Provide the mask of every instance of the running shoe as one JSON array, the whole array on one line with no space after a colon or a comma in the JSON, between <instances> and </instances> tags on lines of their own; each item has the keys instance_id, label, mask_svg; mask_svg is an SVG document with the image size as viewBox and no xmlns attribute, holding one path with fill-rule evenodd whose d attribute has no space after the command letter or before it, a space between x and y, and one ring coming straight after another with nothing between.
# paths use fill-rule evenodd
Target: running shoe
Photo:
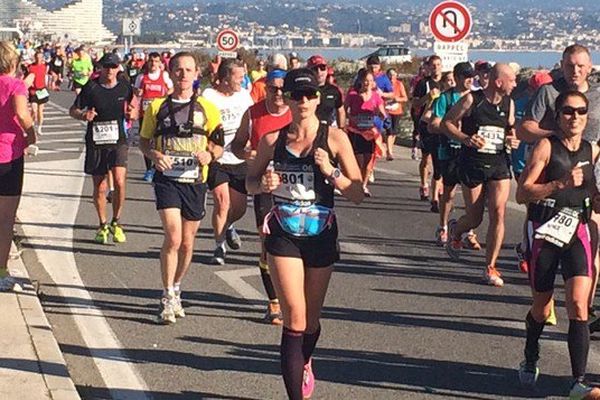
<instances>
[{"instance_id":1,"label":"running shoe","mask_svg":"<svg viewBox=\"0 0 600 400\"><path fill-rule=\"evenodd\" d=\"M411 151L411 159L416 161L420 160L419 154L418 151L419 149L417 147L413 147Z\"/></svg>"},{"instance_id":2,"label":"running shoe","mask_svg":"<svg viewBox=\"0 0 600 400\"><path fill-rule=\"evenodd\" d=\"M226 253L225 249L221 246L217 246L214 251L213 253L212 262L213 265L224 265L225 263L225 259Z\"/></svg>"},{"instance_id":3,"label":"running shoe","mask_svg":"<svg viewBox=\"0 0 600 400\"><path fill-rule=\"evenodd\" d=\"M461 240L454 239L454 232L456 224L456 220L451 219L448 224L448 237L445 248L450 258L455 261L459 260L463 245Z\"/></svg>"},{"instance_id":4,"label":"running shoe","mask_svg":"<svg viewBox=\"0 0 600 400\"><path fill-rule=\"evenodd\" d=\"M302 384L302 392L304 400L310 399L314 391L315 386L315 382L314 375L312 369L312 358L310 358L307 364L304 365L304 368Z\"/></svg>"},{"instance_id":5,"label":"running shoe","mask_svg":"<svg viewBox=\"0 0 600 400\"><path fill-rule=\"evenodd\" d=\"M267 323L274 325L283 325L282 315L279 302L275 301L269 301L265 316L264 318Z\"/></svg>"},{"instance_id":6,"label":"running shoe","mask_svg":"<svg viewBox=\"0 0 600 400\"><path fill-rule=\"evenodd\" d=\"M524 273L528 273L528 264L525 253L522 248L521 243L518 243L515 247L515 251L517 255L518 263L519 270Z\"/></svg>"},{"instance_id":7,"label":"running shoe","mask_svg":"<svg viewBox=\"0 0 600 400\"><path fill-rule=\"evenodd\" d=\"M16 285L16 283L15 279L11 276L9 274L7 270L2 270L2 272L0 272L0 292L4 292L13 291Z\"/></svg>"},{"instance_id":8,"label":"running shoe","mask_svg":"<svg viewBox=\"0 0 600 400\"><path fill-rule=\"evenodd\" d=\"M182 305L181 296L181 291L179 290L175 290L175 294L173 307L173 311L176 318L184 318L186 315Z\"/></svg>"},{"instance_id":9,"label":"running shoe","mask_svg":"<svg viewBox=\"0 0 600 400\"><path fill-rule=\"evenodd\" d=\"M484 273L484 279L488 285L494 286L497 287L502 287L504 284L504 282L499 271L497 270L495 266L490 265L486 267L486 269Z\"/></svg>"},{"instance_id":10,"label":"running shoe","mask_svg":"<svg viewBox=\"0 0 600 400\"><path fill-rule=\"evenodd\" d=\"M240 237L235 228L230 227L226 231L226 241L229 248L233 250L237 250L241 248L242 242Z\"/></svg>"},{"instance_id":11,"label":"running shoe","mask_svg":"<svg viewBox=\"0 0 600 400\"><path fill-rule=\"evenodd\" d=\"M107 244L108 242L110 231L108 224L103 224L97 231L94 239L96 243L103 244Z\"/></svg>"},{"instance_id":12,"label":"running shoe","mask_svg":"<svg viewBox=\"0 0 600 400\"><path fill-rule=\"evenodd\" d=\"M393 161L395 158L393 154L388 154L386 158L388 162L389 161Z\"/></svg>"},{"instance_id":13,"label":"running shoe","mask_svg":"<svg viewBox=\"0 0 600 400\"><path fill-rule=\"evenodd\" d=\"M555 311L555 306L553 301L552 301L550 313L548 317L545 321L545 325L548 326L556 326L557 324L557 319Z\"/></svg>"},{"instance_id":14,"label":"running shoe","mask_svg":"<svg viewBox=\"0 0 600 400\"><path fill-rule=\"evenodd\" d=\"M154 168L152 168L148 170L144 173L143 180L149 183L151 183L153 180L155 173L155 172Z\"/></svg>"},{"instance_id":15,"label":"running shoe","mask_svg":"<svg viewBox=\"0 0 600 400\"><path fill-rule=\"evenodd\" d=\"M106 199L108 203L112 203L113 197L113 190L110 190L107 192Z\"/></svg>"},{"instance_id":16,"label":"running shoe","mask_svg":"<svg viewBox=\"0 0 600 400\"><path fill-rule=\"evenodd\" d=\"M579 381L575 381L572 386L570 390L569 397L570 400L585 400L600 399L600 388L592 386L584 382Z\"/></svg>"},{"instance_id":17,"label":"running shoe","mask_svg":"<svg viewBox=\"0 0 600 400\"><path fill-rule=\"evenodd\" d=\"M442 227L438 227L435 233L436 245L441 247L445 246L448 241L448 233L446 228Z\"/></svg>"},{"instance_id":18,"label":"running shoe","mask_svg":"<svg viewBox=\"0 0 600 400\"><path fill-rule=\"evenodd\" d=\"M539 369L535 363L528 363L527 361L523 361L520 365L518 373L520 383L523 385L533 387L531 386L535 386L539 376Z\"/></svg>"},{"instance_id":19,"label":"running shoe","mask_svg":"<svg viewBox=\"0 0 600 400\"><path fill-rule=\"evenodd\" d=\"M175 296L163 295L161 299L159 311L157 318L157 323L167 325L176 323L176 319L174 307L175 303Z\"/></svg>"},{"instance_id":20,"label":"running shoe","mask_svg":"<svg viewBox=\"0 0 600 400\"><path fill-rule=\"evenodd\" d=\"M462 243L464 248L471 250L477 250L475 251L481 250L481 246L477 239L477 235L474 232L470 231L465 235L464 234L463 239Z\"/></svg>"},{"instance_id":21,"label":"running shoe","mask_svg":"<svg viewBox=\"0 0 600 400\"><path fill-rule=\"evenodd\" d=\"M427 186L423 186L419 188L420 200L423 201L427 201L429 198L429 187Z\"/></svg>"},{"instance_id":22,"label":"running shoe","mask_svg":"<svg viewBox=\"0 0 600 400\"><path fill-rule=\"evenodd\" d=\"M363 187L363 192L365 197L370 198L372 197L372 193L371 192L367 187Z\"/></svg>"},{"instance_id":23,"label":"running shoe","mask_svg":"<svg viewBox=\"0 0 600 400\"><path fill-rule=\"evenodd\" d=\"M370 176L369 174L368 181L369 183L373 183L375 182L374 171L371 171Z\"/></svg>"},{"instance_id":24,"label":"running shoe","mask_svg":"<svg viewBox=\"0 0 600 400\"><path fill-rule=\"evenodd\" d=\"M126 236L122 227L115 221L113 221L110 226L110 231L113 237L113 242L116 243L122 243L126 242Z\"/></svg>"},{"instance_id":25,"label":"running shoe","mask_svg":"<svg viewBox=\"0 0 600 400\"><path fill-rule=\"evenodd\" d=\"M430 211L437 214L440 212L439 207L439 202L434 200L435 201L431 201L431 204Z\"/></svg>"}]
</instances>

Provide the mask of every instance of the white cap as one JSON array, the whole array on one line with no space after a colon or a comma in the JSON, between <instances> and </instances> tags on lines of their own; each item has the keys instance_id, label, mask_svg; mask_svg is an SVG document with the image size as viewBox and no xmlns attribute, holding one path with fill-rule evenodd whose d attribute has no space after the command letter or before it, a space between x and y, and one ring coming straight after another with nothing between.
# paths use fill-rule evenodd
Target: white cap
<instances>
[{"instance_id":1,"label":"white cap","mask_svg":"<svg viewBox=\"0 0 600 400\"><path fill-rule=\"evenodd\" d=\"M282 54L280 53L275 53L268 56L268 65L270 69L278 69L287 70L288 68L287 58Z\"/></svg>"}]
</instances>

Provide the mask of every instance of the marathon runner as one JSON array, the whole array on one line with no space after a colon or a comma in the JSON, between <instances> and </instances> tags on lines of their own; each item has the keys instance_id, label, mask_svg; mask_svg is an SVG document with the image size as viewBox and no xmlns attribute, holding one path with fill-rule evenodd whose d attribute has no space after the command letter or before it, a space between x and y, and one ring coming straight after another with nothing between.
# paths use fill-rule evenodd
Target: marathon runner
<instances>
[{"instance_id":1,"label":"marathon runner","mask_svg":"<svg viewBox=\"0 0 600 400\"><path fill-rule=\"evenodd\" d=\"M577 90L585 94L588 99L590 109L587 126L582 137L591 143L597 143L600 138L600 85L590 85L588 79L592 69L591 55L588 48L577 44L566 47L563 53L561 64L562 77L556 79L550 84L542 86L527 109L525 117L518 131L519 136L523 141L534 142L542 138L547 137L557 130L557 123L555 117L555 101L559 94L569 90ZM590 298L590 313L593 317L589 327L592 332L600 331L600 317L597 317L594 311L594 297L596 290L600 268L600 262L597 253L594 262L595 271L593 289ZM596 226L600 226L600 215L594 211L591 218ZM595 244L597 242L597 229L593 229L592 233Z\"/></svg>"},{"instance_id":2,"label":"marathon runner","mask_svg":"<svg viewBox=\"0 0 600 400\"><path fill-rule=\"evenodd\" d=\"M50 89L55 91L59 91L62 84L66 59L62 48L60 45L56 45L54 53L51 59L49 64L49 68L51 75L51 80Z\"/></svg>"},{"instance_id":3,"label":"marathon runner","mask_svg":"<svg viewBox=\"0 0 600 400\"><path fill-rule=\"evenodd\" d=\"M403 82L398 77L397 71L393 68L389 68L385 73L392 84L393 90L393 98L386 100L385 108L389 115L391 120L391 126L386 131L386 158L389 162L394 159L394 148L396 137L399 132L401 118L404 112L403 104L409 100Z\"/></svg>"},{"instance_id":4,"label":"marathon runner","mask_svg":"<svg viewBox=\"0 0 600 400\"><path fill-rule=\"evenodd\" d=\"M34 62L28 66L28 74L33 75L33 83L29 90L29 100L33 113L34 120L38 135L42 135L42 127L44 119L44 111L45 105L49 100L50 95L47 87L48 67L44 60L44 56L42 52L37 52L34 57Z\"/></svg>"},{"instance_id":5,"label":"marathon runner","mask_svg":"<svg viewBox=\"0 0 600 400\"><path fill-rule=\"evenodd\" d=\"M429 186L429 165L433 163L432 156L433 152L437 151L439 140L438 135L431 134L427 131L427 127L430 117L430 107L433 101L440 95L440 91L442 75L442 62L440 56L434 55L427 60L427 67L430 73L429 77L423 78L416 86L413 93L412 107L416 112L416 118L418 121L418 133L420 138L422 155L419 167L419 171L421 184L419 192L421 200L429 200L430 193ZM438 196L437 192L440 188L432 187L431 200L437 200ZM433 179L432 186L437 184L438 179Z\"/></svg>"},{"instance_id":6,"label":"marathon runner","mask_svg":"<svg viewBox=\"0 0 600 400\"><path fill-rule=\"evenodd\" d=\"M8 263L13 234L14 223L23 188L24 166L24 157L25 149L36 142L36 134L27 101L28 95L27 88L24 82L16 77L19 60L19 54L15 47L8 41L1 41L0 46L0 291L12 290L15 286L15 281L10 275L8 269Z\"/></svg>"},{"instance_id":7,"label":"marathon runner","mask_svg":"<svg viewBox=\"0 0 600 400\"><path fill-rule=\"evenodd\" d=\"M474 86L473 90L480 90L485 88L488 86L490 79L489 75L493 65L486 61L480 60L475 63L476 78L474 82Z\"/></svg>"},{"instance_id":8,"label":"marathon runner","mask_svg":"<svg viewBox=\"0 0 600 400\"><path fill-rule=\"evenodd\" d=\"M508 147L515 147L519 144L514 136L514 104L509 95L516 85L516 77L512 69L507 64L497 63L490 72L490 83L485 89L473 91L461 98L457 104L448 111L442 123L444 129L450 137L462 143L463 147L459 156L460 168L460 179L465 200L466 213L458 221L454 220L449 221L449 237L446 248L451 258L458 260L462 246L461 235L472 229L477 228L482 222L486 196L488 197L489 225L486 240L486 268L484 272L484 280L490 285L503 286L504 282L496 268L496 264L504 237L504 227L505 210L510 190L510 181L511 175L506 151Z\"/></svg>"},{"instance_id":9,"label":"marathon runner","mask_svg":"<svg viewBox=\"0 0 600 400\"><path fill-rule=\"evenodd\" d=\"M252 88L250 93L253 101L257 103L265 99L266 95L266 76L253 82ZM288 66L287 59L284 55L279 53L275 53L268 57L268 61L267 72L273 70L279 69L286 71Z\"/></svg>"},{"instance_id":10,"label":"marathon runner","mask_svg":"<svg viewBox=\"0 0 600 400\"><path fill-rule=\"evenodd\" d=\"M300 61L297 53L296 52L293 52L289 53L289 69L291 70L300 68Z\"/></svg>"},{"instance_id":11,"label":"marathon runner","mask_svg":"<svg viewBox=\"0 0 600 400\"><path fill-rule=\"evenodd\" d=\"M117 78L121 59L115 54L109 53L102 58L101 62L102 68L98 80L91 80L85 84L70 110L70 115L76 119L87 121L86 142L85 173L92 176L94 185L93 199L98 216L100 225L95 237L96 243L107 244L111 233L114 243L122 243L126 241L126 236L120 224L120 220L125 200L125 189L127 168L128 148L125 127L126 119L135 117L137 110L130 104L133 97L133 88L128 82ZM109 170L113 174L115 193L112 200L113 216L109 226L106 213L106 197L108 189L107 176Z\"/></svg>"},{"instance_id":12,"label":"marathon runner","mask_svg":"<svg viewBox=\"0 0 600 400\"><path fill-rule=\"evenodd\" d=\"M283 97L283 86L286 70L271 70L267 76L267 95L266 99L250 107L243 116L241 124L231 145L232 152L240 159L245 159L250 165L255 159L259 141L264 135L281 129L291 123L291 113ZM267 193L254 194L254 209L256 224L261 240L261 253L259 261L259 265L262 281L269 300L265 320L274 325L281 325L283 321L281 315L279 302L272 283L264 245L263 223L266 216L273 206L272 197Z\"/></svg>"},{"instance_id":13,"label":"marathon runner","mask_svg":"<svg viewBox=\"0 0 600 400\"><path fill-rule=\"evenodd\" d=\"M154 180L154 189L157 209L161 219L164 235L164 239L160 254L161 270L163 289L158 317L158 323L170 324L185 315L181 300L181 285L190 265L193 253L195 237L205 213L208 169L210 162L220 157L223 151L223 134L219 111L213 104L194 94L193 82L199 70L194 54L187 52L180 52L170 59L174 90L172 94L165 98L157 98L151 102L146 110L140 134L140 148L144 155L153 162L157 170ZM150 53L150 62L155 66L161 63L159 53Z\"/></svg>"},{"instance_id":14,"label":"marathon runner","mask_svg":"<svg viewBox=\"0 0 600 400\"><path fill-rule=\"evenodd\" d=\"M142 106L141 110L140 127L143 123L143 116L149 105L156 98L164 97L172 92L173 88L173 83L168 72L164 70L161 59L160 54L156 52L151 52L148 57L148 61L145 66L143 73L138 76L135 82L136 95L141 98ZM154 174L154 170L150 158L144 157L146 169L143 179L148 182L152 182Z\"/></svg>"},{"instance_id":15,"label":"marathon runner","mask_svg":"<svg viewBox=\"0 0 600 400\"><path fill-rule=\"evenodd\" d=\"M519 183L517 194L517 202L528 205L528 238L529 276L533 294L533 304L526 318L527 337L524 351L525 357L519 368L519 378L523 384L534 385L538 379L539 340L551 307L555 278L559 263L565 284L567 314L569 318L568 345L573 379L569 399L600 399L600 389L587 385L585 378L590 339L588 327L588 301L592 288L593 264L593 252L589 224L591 216L591 196L597 193L594 183L593 167L600 151L597 146L581 139L587 122L588 100L581 92L570 90L559 95L555 105L558 131L549 137L541 139L535 147Z\"/></svg>"},{"instance_id":16,"label":"marathon runner","mask_svg":"<svg viewBox=\"0 0 600 400\"><path fill-rule=\"evenodd\" d=\"M364 196L371 197L371 193L368 188L369 178L374 168L375 159L382 154L383 143L377 122L383 122L387 117L383 100L376 89L373 73L363 67L358 73L354 86L349 92L345 100L345 105L349 121L347 128L350 139L363 179Z\"/></svg>"},{"instance_id":17,"label":"marathon runner","mask_svg":"<svg viewBox=\"0 0 600 400\"><path fill-rule=\"evenodd\" d=\"M310 69L302 68L288 72L284 84L284 92L292 113L292 123L279 131L266 134L260 141L256 159L250 167L246 182L249 192L253 194L272 193L275 205L265 227L267 234L265 243L274 284L281 303L284 321L280 351L282 374L288 396L291 400L309 399L312 395L315 385L312 363L312 355L321 332L320 315L334 263L339 260L338 232L334 211L334 188L340 190L346 198L357 204L363 200L362 181L359 169L346 133L321 122L315 113L319 100L319 86L315 75Z\"/></svg>"},{"instance_id":18,"label":"marathon runner","mask_svg":"<svg viewBox=\"0 0 600 400\"><path fill-rule=\"evenodd\" d=\"M441 246L446 245L448 238L448 221L453 205L456 190L456 186L460 184L459 163L459 158L461 146L460 142L447 137L441 126L442 120L448 111L464 96L470 93L475 73L469 62L463 62L455 65L453 69L453 75L456 81L456 86L442 93L433 103L431 120L428 126L428 131L434 134L441 134L437 157L439 161L443 184L443 190L440 200L440 223L435 234L437 244ZM481 247L476 238L475 233L471 230L464 236L463 243L465 247L478 251Z\"/></svg>"},{"instance_id":19,"label":"marathon runner","mask_svg":"<svg viewBox=\"0 0 600 400\"><path fill-rule=\"evenodd\" d=\"M76 95L79 95L83 86L88 82L94 70L94 68L90 57L85 50L85 46L81 45L75 50L75 54L71 63L72 81L72 89L75 91Z\"/></svg>"},{"instance_id":20,"label":"marathon runner","mask_svg":"<svg viewBox=\"0 0 600 400\"><path fill-rule=\"evenodd\" d=\"M321 121L325 121L335 127L344 129L346 124L346 116L344 108L344 102L343 95L339 88L327 82L328 70L327 61L321 55L312 55L307 61L307 68L312 69L316 75L319 84L320 96L320 102L317 108L317 115Z\"/></svg>"},{"instance_id":21,"label":"marathon runner","mask_svg":"<svg viewBox=\"0 0 600 400\"><path fill-rule=\"evenodd\" d=\"M213 253L213 264L224 265L226 255L225 240L230 249L236 250L241 247L241 240L232 223L238 220L245 214L247 203L247 194L245 186L246 163L234 155L231 150L231 144L240 125L243 115L253 102L248 91L242 89L241 85L245 72L243 63L237 60L225 59L220 64L217 73L218 85L214 88L208 88L204 90L203 97L215 104L220 111L224 132L224 152L222 157L211 165L209 169L208 185L213 194L214 204L212 219L216 247Z\"/></svg>"}]
</instances>

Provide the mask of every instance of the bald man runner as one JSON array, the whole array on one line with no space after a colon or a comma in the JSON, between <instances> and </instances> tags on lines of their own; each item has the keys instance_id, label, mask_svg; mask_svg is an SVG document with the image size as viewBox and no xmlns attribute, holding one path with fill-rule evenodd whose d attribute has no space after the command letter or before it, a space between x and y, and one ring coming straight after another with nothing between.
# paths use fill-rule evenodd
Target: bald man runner
<instances>
[{"instance_id":1,"label":"bald man runner","mask_svg":"<svg viewBox=\"0 0 600 400\"><path fill-rule=\"evenodd\" d=\"M497 63L490 72L490 82L485 89L472 92L462 97L460 101L448 111L442 123L447 133L462 144L459 160L460 170L459 174L465 201L466 213L459 220L449 220L449 239L446 246L447 252L452 259L458 260L462 246L461 235L481 224L485 207L485 197L488 196L489 224L486 241L486 266L483 279L490 285L501 287L504 283L495 265L503 242L505 228L504 224L505 210L509 195L511 174L509 164L507 148L519 146L514 131L514 101L509 97L516 84L516 77L514 72L507 64Z\"/></svg>"}]
</instances>

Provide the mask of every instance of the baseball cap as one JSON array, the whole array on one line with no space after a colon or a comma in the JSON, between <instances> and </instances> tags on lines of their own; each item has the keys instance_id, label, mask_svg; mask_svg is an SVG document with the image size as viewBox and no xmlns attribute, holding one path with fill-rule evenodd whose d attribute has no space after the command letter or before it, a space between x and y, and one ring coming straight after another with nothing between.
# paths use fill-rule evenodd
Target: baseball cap
<instances>
[{"instance_id":1,"label":"baseball cap","mask_svg":"<svg viewBox=\"0 0 600 400\"><path fill-rule=\"evenodd\" d=\"M322 65L327 65L327 60L326 62L325 58L320 55L312 55L307 61L307 67L310 68L316 67Z\"/></svg>"},{"instance_id":2,"label":"baseball cap","mask_svg":"<svg viewBox=\"0 0 600 400\"><path fill-rule=\"evenodd\" d=\"M319 89L317 78L313 71L307 68L298 68L287 73L286 78L285 76L283 91L286 92L311 91L317 92Z\"/></svg>"},{"instance_id":3,"label":"baseball cap","mask_svg":"<svg viewBox=\"0 0 600 400\"><path fill-rule=\"evenodd\" d=\"M366 63L368 65L380 65L381 63L379 57L376 55L372 55L368 57Z\"/></svg>"},{"instance_id":4,"label":"baseball cap","mask_svg":"<svg viewBox=\"0 0 600 400\"><path fill-rule=\"evenodd\" d=\"M553 81L551 74L547 71L542 70L544 71L539 71L533 74L530 79L529 78L528 85L534 90L536 90L540 88L540 87Z\"/></svg>"},{"instance_id":5,"label":"baseball cap","mask_svg":"<svg viewBox=\"0 0 600 400\"><path fill-rule=\"evenodd\" d=\"M492 67L492 66L489 62L482 60L480 60L475 62L475 71L477 72L481 71L483 72L487 72L491 71Z\"/></svg>"},{"instance_id":6,"label":"baseball cap","mask_svg":"<svg viewBox=\"0 0 600 400\"><path fill-rule=\"evenodd\" d=\"M470 78L475 76L475 71L472 66L470 62L460 62L455 65L453 69L453 74L456 76L461 76L466 78Z\"/></svg>"},{"instance_id":7,"label":"baseball cap","mask_svg":"<svg viewBox=\"0 0 600 400\"><path fill-rule=\"evenodd\" d=\"M118 55L113 53L109 53L104 55L100 61L100 63L103 67L106 66L118 66L121 62L121 61Z\"/></svg>"},{"instance_id":8,"label":"baseball cap","mask_svg":"<svg viewBox=\"0 0 600 400\"><path fill-rule=\"evenodd\" d=\"M289 58L292 59L297 59L299 58L297 53L295 52L290 52L289 54Z\"/></svg>"}]
</instances>

